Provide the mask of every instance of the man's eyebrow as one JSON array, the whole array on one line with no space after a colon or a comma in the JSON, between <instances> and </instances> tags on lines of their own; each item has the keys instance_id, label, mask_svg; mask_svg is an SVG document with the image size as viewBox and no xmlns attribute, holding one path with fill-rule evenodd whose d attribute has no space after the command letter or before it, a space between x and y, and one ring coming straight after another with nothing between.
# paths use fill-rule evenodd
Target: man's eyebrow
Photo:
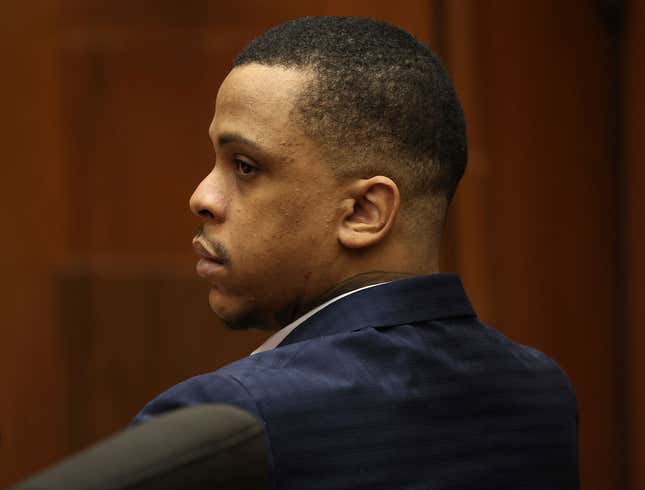
<instances>
[{"instance_id":1,"label":"man's eyebrow","mask_svg":"<svg viewBox=\"0 0 645 490\"><path fill-rule=\"evenodd\" d=\"M224 132L217 136L217 146L222 147L234 143L244 145L252 149L268 158L278 162L288 163L294 160L292 158L277 154L265 148L257 142L235 132ZM212 141L210 133L208 138Z\"/></svg>"},{"instance_id":2,"label":"man's eyebrow","mask_svg":"<svg viewBox=\"0 0 645 490\"><path fill-rule=\"evenodd\" d=\"M265 151L258 143L243 136L238 133L221 133L217 138L218 146L224 146L228 144L235 143L242 144L257 150L260 151Z\"/></svg>"}]
</instances>

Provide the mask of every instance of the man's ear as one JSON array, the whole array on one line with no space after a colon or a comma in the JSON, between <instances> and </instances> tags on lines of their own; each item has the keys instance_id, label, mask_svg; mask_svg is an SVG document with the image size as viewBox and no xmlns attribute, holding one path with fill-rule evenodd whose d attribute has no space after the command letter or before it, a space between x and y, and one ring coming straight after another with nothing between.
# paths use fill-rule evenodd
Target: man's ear
<instances>
[{"instance_id":1,"label":"man's ear","mask_svg":"<svg viewBox=\"0 0 645 490\"><path fill-rule=\"evenodd\" d=\"M382 241L391 230L400 207L400 194L396 183L386 176L376 176L368 179L361 179L353 183L350 189L351 197L345 200L343 204L346 208L341 222L338 237L341 244L348 248L355 249L369 247Z\"/></svg>"}]
</instances>

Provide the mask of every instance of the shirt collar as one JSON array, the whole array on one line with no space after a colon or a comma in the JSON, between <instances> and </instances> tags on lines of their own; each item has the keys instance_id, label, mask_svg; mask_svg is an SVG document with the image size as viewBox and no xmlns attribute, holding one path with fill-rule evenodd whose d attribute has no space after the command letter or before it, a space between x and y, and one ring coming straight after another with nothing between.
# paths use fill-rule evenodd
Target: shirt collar
<instances>
[{"instance_id":1,"label":"shirt collar","mask_svg":"<svg viewBox=\"0 0 645 490\"><path fill-rule=\"evenodd\" d=\"M378 286L383 284L387 284L387 282L380 282L382 283L373 284L349 291L334 297L304 314L289 324L278 331L270 337L261 345L250 354L252 355L274 349L294 330L300 325L328 306L335 302L360 291Z\"/></svg>"}]
</instances>

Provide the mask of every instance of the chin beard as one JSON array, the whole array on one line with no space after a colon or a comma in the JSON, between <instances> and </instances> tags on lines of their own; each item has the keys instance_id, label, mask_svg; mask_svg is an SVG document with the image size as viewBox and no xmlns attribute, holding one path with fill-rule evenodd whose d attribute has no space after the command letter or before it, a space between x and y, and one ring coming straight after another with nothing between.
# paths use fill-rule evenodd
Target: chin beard
<instances>
[{"instance_id":1,"label":"chin beard","mask_svg":"<svg viewBox=\"0 0 645 490\"><path fill-rule=\"evenodd\" d=\"M213 309L214 312L221 320L228 329L237 331L250 330L276 330L283 327L275 321L270 319L256 311L249 311L238 314L223 314Z\"/></svg>"},{"instance_id":2,"label":"chin beard","mask_svg":"<svg viewBox=\"0 0 645 490\"><path fill-rule=\"evenodd\" d=\"M276 327L265 324L267 323L251 317L243 317L245 318L230 320L224 319L222 318L223 323L228 329L237 331L250 330L272 330L280 327Z\"/></svg>"},{"instance_id":3,"label":"chin beard","mask_svg":"<svg viewBox=\"0 0 645 490\"><path fill-rule=\"evenodd\" d=\"M254 298L248 298L233 305L229 304L228 307L218 301L213 301L213 296L209 300L212 311L220 318L227 328L238 331L245 330L278 330L293 321L296 311L296 306L297 302L277 311L271 311L271 307L263 309Z\"/></svg>"}]
</instances>

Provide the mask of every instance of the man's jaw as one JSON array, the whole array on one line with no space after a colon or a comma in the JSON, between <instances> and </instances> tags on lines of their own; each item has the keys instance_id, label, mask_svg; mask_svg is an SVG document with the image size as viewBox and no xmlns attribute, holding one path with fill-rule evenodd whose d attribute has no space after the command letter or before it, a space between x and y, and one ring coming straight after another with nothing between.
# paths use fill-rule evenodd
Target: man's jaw
<instances>
[{"instance_id":1,"label":"man's jaw","mask_svg":"<svg viewBox=\"0 0 645 490\"><path fill-rule=\"evenodd\" d=\"M209 302L211 309L222 321L227 327L233 330L276 330L283 327L273 316L263 312L256 299L250 296L245 297L241 294L234 294L224 291L216 286L212 286L209 295Z\"/></svg>"}]
</instances>

